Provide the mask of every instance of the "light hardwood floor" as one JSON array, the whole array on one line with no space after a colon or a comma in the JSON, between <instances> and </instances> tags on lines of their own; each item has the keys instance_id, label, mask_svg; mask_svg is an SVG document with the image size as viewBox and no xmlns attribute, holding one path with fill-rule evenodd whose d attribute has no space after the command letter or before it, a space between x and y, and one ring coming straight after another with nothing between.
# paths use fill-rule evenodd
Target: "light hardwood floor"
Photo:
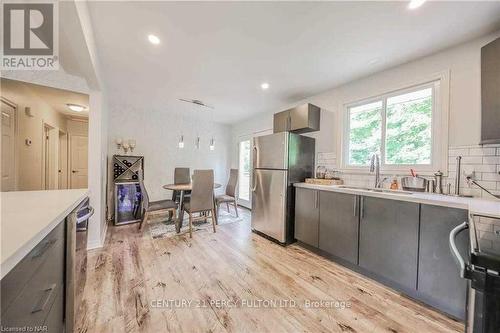
<instances>
[{"instance_id":1,"label":"light hardwood floor","mask_svg":"<svg viewBox=\"0 0 500 333\"><path fill-rule=\"evenodd\" d=\"M191 240L187 234L173 238L151 239L147 225L142 233L137 231L137 225L110 227L105 245L102 249L88 252L85 283L79 290L82 300L77 317L76 332L298 332L463 332L463 325L423 306L379 284L296 245L281 247L251 232L249 222L247 218L243 222L219 225L215 234L208 229L195 232ZM340 301L340 307L333 302L318 308L306 307L306 300ZM165 307L170 300L192 302L190 306ZM258 301L274 302L258 307Z\"/></svg>"}]
</instances>

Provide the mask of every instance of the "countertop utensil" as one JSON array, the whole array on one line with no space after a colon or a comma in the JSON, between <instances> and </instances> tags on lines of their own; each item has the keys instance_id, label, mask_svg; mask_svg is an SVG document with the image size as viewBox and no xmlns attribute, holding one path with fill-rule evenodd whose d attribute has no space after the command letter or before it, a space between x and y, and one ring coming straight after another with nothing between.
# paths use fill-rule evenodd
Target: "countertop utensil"
<instances>
[{"instance_id":1,"label":"countertop utensil","mask_svg":"<svg viewBox=\"0 0 500 333\"><path fill-rule=\"evenodd\" d=\"M408 176L406 177L402 177L401 179L401 183L403 190L409 191L420 192L425 192L425 191L427 187L428 180L422 177L414 176Z\"/></svg>"}]
</instances>

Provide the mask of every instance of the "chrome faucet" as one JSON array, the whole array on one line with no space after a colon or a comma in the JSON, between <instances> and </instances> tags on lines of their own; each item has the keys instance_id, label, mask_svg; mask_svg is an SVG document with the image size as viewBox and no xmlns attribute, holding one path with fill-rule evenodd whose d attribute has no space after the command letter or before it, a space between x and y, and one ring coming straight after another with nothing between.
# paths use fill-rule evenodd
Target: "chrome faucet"
<instances>
[{"instance_id":1,"label":"chrome faucet","mask_svg":"<svg viewBox=\"0 0 500 333\"><path fill-rule=\"evenodd\" d=\"M377 154L373 154L371 158L370 167L370 172L375 172L375 183L374 187L377 188L379 188L381 184L380 177L380 162L379 155Z\"/></svg>"}]
</instances>

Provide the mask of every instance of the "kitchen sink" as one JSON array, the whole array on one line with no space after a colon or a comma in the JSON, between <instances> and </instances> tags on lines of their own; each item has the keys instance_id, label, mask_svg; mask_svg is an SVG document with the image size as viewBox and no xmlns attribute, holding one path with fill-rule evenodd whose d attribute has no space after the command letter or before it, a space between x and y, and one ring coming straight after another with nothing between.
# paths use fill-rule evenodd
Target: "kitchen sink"
<instances>
[{"instance_id":1,"label":"kitchen sink","mask_svg":"<svg viewBox=\"0 0 500 333\"><path fill-rule=\"evenodd\" d=\"M339 188L343 188L357 190L367 191L383 193L401 194L406 195L411 195L414 193L410 192L398 190L394 190L381 188L373 188L359 187L353 186L341 185L337 187Z\"/></svg>"}]
</instances>

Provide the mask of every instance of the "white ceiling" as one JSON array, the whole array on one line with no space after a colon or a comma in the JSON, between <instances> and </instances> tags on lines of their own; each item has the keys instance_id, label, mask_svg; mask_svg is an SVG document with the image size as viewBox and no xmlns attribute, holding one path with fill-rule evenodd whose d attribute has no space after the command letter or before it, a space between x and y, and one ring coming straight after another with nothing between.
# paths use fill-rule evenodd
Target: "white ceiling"
<instances>
[{"instance_id":1,"label":"white ceiling","mask_svg":"<svg viewBox=\"0 0 500 333\"><path fill-rule=\"evenodd\" d=\"M175 112L186 108L179 105L178 98L195 98L215 106L215 119L222 122L233 123L260 112L279 111L285 106L352 80L414 59L488 33L500 28L500 2L428 2L416 11L407 10L407 2L186 2L90 2L89 7L100 58L111 103L126 103L167 112ZM161 44L156 46L148 43L147 34L156 34L161 40ZM260 89L261 82L270 82L270 88L267 92Z\"/></svg>"},{"instance_id":2,"label":"white ceiling","mask_svg":"<svg viewBox=\"0 0 500 333\"><path fill-rule=\"evenodd\" d=\"M65 90L45 86L24 82L12 81L26 86L33 94L37 95L40 99L49 104L52 109L67 116L84 118L88 118L89 96L81 93ZM74 104L84 106L88 109L84 111L80 112L75 112L68 109L67 104Z\"/></svg>"}]
</instances>

